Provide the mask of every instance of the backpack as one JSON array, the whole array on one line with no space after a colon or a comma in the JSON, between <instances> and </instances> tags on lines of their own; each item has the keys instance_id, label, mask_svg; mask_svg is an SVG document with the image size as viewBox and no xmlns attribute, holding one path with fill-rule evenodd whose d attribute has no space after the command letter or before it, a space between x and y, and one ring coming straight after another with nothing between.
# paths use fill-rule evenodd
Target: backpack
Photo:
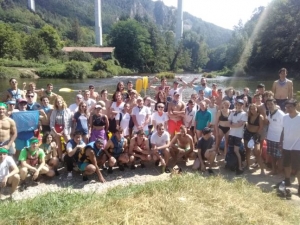
<instances>
[{"instance_id":1,"label":"backpack","mask_svg":"<svg viewBox=\"0 0 300 225\"><path fill-rule=\"evenodd\" d=\"M238 168L238 160L236 155L234 151L234 147L233 146L229 146L228 149L228 151L225 157L226 165L225 163L225 168L230 170L232 171L236 171ZM241 160L244 161L245 161L246 156L245 154L244 147L242 147L242 143L240 149Z\"/></svg>"}]
</instances>

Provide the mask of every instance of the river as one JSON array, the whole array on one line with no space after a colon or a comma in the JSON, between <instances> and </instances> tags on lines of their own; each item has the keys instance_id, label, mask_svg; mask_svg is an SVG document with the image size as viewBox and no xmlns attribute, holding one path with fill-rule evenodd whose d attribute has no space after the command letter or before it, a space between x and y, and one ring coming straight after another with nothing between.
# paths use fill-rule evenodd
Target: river
<instances>
[{"instance_id":1,"label":"river","mask_svg":"<svg viewBox=\"0 0 300 225\"><path fill-rule=\"evenodd\" d=\"M37 84L37 88L46 88L47 83L52 83L54 87L54 92L59 94L64 97L68 105L75 102L75 92L68 93L58 92L59 89L65 87L70 88L76 90L81 90L88 89L89 84L93 84L99 93L102 89L107 89L111 94L115 91L117 83L122 80L126 84L130 79L134 84L136 79L141 76L118 76L113 78L101 79L72 80L52 79L38 79L34 80L30 79L18 79L19 86L17 87L22 88L22 83L24 82L28 83L33 81ZM266 90L270 90L272 86L273 81L279 77L275 75L273 79L266 79L262 77L226 77L208 78L207 81L210 88L212 83L216 83L219 88L225 89L231 86L242 93L244 87L250 87L250 94L253 95L253 93L256 89L256 86L260 83L265 84ZM191 81L195 77L201 77L201 74L179 74L175 76L181 77L187 82ZM4 91L9 88L9 84L8 80L3 80L0 83L0 90ZM187 100L193 92L192 88L188 88L184 93L184 100ZM294 79L294 92L296 92L300 84L300 81ZM168 85L172 85L172 81L170 80ZM150 92L150 95L153 96L154 92ZM196 81L196 82L200 82L200 79ZM144 93L142 90L142 96ZM158 85L160 83L155 83ZM146 92L149 94L149 91Z\"/></svg>"}]
</instances>

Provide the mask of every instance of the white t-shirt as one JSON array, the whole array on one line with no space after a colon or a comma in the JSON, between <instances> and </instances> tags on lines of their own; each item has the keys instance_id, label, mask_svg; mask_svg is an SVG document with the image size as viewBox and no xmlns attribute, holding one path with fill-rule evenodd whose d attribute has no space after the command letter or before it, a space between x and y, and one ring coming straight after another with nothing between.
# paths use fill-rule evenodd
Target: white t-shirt
<instances>
[{"instance_id":1,"label":"white t-shirt","mask_svg":"<svg viewBox=\"0 0 300 225\"><path fill-rule=\"evenodd\" d=\"M151 116L151 112L149 108L149 107L144 106L141 108L140 108L137 106L135 106L132 110L132 115L135 115L136 117L137 123L139 126L144 123L145 123L147 115L149 116L149 120ZM145 124L143 128L144 131L147 131L148 129L148 124ZM136 126L134 126L134 131L137 132L138 130Z\"/></svg>"},{"instance_id":2,"label":"white t-shirt","mask_svg":"<svg viewBox=\"0 0 300 225\"><path fill-rule=\"evenodd\" d=\"M87 100L83 100L84 104L85 102L87 106L87 110L90 111L92 107L94 107L96 105L96 101L94 99L90 98Z\"/></svg>"},{"instance_id":3,"label":"white t-shirt","mask_svg":"<svg viewBox=\"0 0 300 225\"><path fill-rule=\"evenodd\" d=\"M68 152L74 149L72 146L72 145L69 141L66 146L66 148L67 152ZM81 145L82 144L83 146L87 145L82 141ZM77 146L77 145L76 144L76 146Z\"/></svg>"},{"instance_id":4,"label":"white t-shirt","mask_svg":"<svg viewBox=\"0 0 300 225\"><path fill-rule=\"evenodd\" d=\"M69 107L69 110L73 113L71 114L76 114L74 113L78 111L78 106L75 102L73 105L72 103Z\"/></svg>"},{"instance_id":5,"label":"white t-shirt","mask_svg":"<svg viewBox=\"0 0 300 225\"><path fill-rule=\"evenodd\" d=\"M162 116L159 115L158 112L154 112L152 115L152 121L155 121L156 123L156 125L160 123L165 124L165 121L166 123L169 119L169 118L166 112L163 112ZM156 130L156 127L154 127L154 130Z\"/></svg>"},{"instance_id":6,"label":"white t-shirt","mask_svg":"<svg viewBox=\"0 0 300 225\"><path fill-rule=\"evenodd\" d=\"M185 110L185 112L184 123L185 127L189 128L191 127L189 126L194 126L195 124L195 118L197 111L197 110L194 106L193 108L190 112L188 109L188 106ZM191 120L192 121L191 125L190 124Z\"/></svg>"},{"instance_id":7,"label":"white t-shirt","mask_svg":"<svg viewBox=\"0 0 300 225\"><path fill-rule=\"evenodd\" d=\"M174 88L173 88L169 90L169 96L171 96L173 98L175 92L179 93L179 100L182 101L182 94L184 89L182 88L184 87L180 87L175 90Z\"/></svg>"},{"instance_id":8,"label":"white t-shirt","mask_svg":"<svg viewBox=\"0 0 300 225\"><path fill-rule=\"evenodd\" d=\"M269 124L267 134L267 140L277 142L279 142L283 127L283 118L285 114L284 112L279 109L278 109L274 115L270 116L270 113L267 117Z\"/></svg>"},{"instance_id":9,"label":"white t-shirt","mask_svg":"<svg viewBox=\"0 0 300 225\"><path fill-rule=\"evenodd\" d=\"M210 108L209 105L207 109L210 113L211 111L212 121L212 122L210 123L215 124L217 109L217 107L216 106L212 108Z\"/></svg>"},{"instance_id":10,"label":"white t-shirt","mask_svg":"<svg viewBox=\"0 0 300 225\"><path fill-rule=\"evenodd\" d=\"M284 137L283 142L283 149L288 150L299 150L300 152L300 114L293 118L290 117L289 114L285 114L283 118Z\"/></svg>"},{"instance_id":11,"label":"white t-shirt","mask_svg":"<svg viewBox=\"0 0 300 225\"><path fill-rule=\"evenodd\" d=\"M168 132L164 131L164 133L160 136L155 132L151 135L151 139L150 140L151 144L156 145L158 147L165 145L166 143L170 141L170 136Z\"/></svg>"},{"instance_id":12,"label":"white t-shirt","mask_svg":"<svg viewBox=\"0 0 300 225\"><path fill-rule=\"evenodd\" d=\"M121 114L122 112L122 119L120 123L120 126L123 130L123 132L125 136L129 135L129 125L130 117L131 117L129 113L125 113L125 115L122 111ZM116 120L119 120L120 118L120 113L118 113L116 117L117 117Z\"/></svg>"},{"instance_id":13,"label":"white t-shirt","mask_svg":"<svg viewBox=\"0 0 300 225\"><path fill-rule=\"evenodd\" d=\"M9 168L12 166L16 166L16 164L13 159L12 157L7 155L3 161L4 162L0 163L0 182L2 182L3 178L10 173Z\"/></svg>"},{"instance_id":14,"label":"white t-shirt","mask_svg":"<svg viewBox=\"0 0 300 225\"><path fill-rule=\"evenodd\" d=\"M236 114L236 112L231 112L228 118L229 123L230 122L237 123L241 121L246 122L247 122L248 117L246 112L243 111ZM244 126L240 126L242 127L234 128L230 128L230 132L229 135L234 136L239 138L243 138L244 130Z\"/></svg>"},{"instance_id":15,"label":"white t-shirt","mask_svg":"<svg viewBox=\"0 0 300 225\"><path fill-rule=\"evenodd\" d=\"M113 102L111 106L111 108L114 109L112 110L117 112L120 113L123 109L125 104L123 101L118 107L116 102ZM116 121L118 117L117 118L118 115L118 113L115 117Z\"/></svg>"}]
</instances>

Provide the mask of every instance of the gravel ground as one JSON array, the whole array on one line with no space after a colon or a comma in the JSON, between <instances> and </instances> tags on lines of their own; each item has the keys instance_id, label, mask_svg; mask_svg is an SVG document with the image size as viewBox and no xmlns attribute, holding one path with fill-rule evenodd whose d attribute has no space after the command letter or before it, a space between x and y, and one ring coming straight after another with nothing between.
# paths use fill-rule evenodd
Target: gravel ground
<instances>
[{"instance_id":1,"label":"gravel ground","mask_svg":"<svg viewBox=\"0 0 300 225\"><path fill-rule=\"evenodd\" d=\"M64 190L72 191L93 192L102 193L113 187L120 186L124 186L132 184L143 184L146 182L169 179L171 175L166 173L161 174L161 168L149 163L150 164L146 164L146 168L140 168L140 165L134 170L127 168L122 173L118 168L114 168L114 172L111 174L107 174L107 171L101 171L106 180L106 183L99 183L96 175L90 176L88 181L84 182L79 172L73 172L73 180L66 180L67 174L65 168L60 168L60 175L51 179L42 176L42 178L37 186L30 186L22 192L17 191L14 195L14 200L19 200L31 198L49 192L63 191ZM260 175L259 170L254 170L252 169L244 172L243 176L236 177L234 173L225 169L222 158L220 161L220 167L214 167L214 173L224 176L224 178L229 180L238 179L242 177L246 178L251 183L262 189L265 192L269 192L274 191L272 186L284 178L280 175L272 176L268 175L269 171L266 172L266 175ZM291 188L292 194L292 202L300 205L300 198L296 195L298 186L296 179L292 179L293 183ZM183 170L185 172L190 173L194 172L191 169L192 162L188 162L187 164L181 162L179 165ZM4 190L4 199L8 197L7 192L9 190ZM208 176L207 171L202 175Z\"/></svg>"}]
</instances>

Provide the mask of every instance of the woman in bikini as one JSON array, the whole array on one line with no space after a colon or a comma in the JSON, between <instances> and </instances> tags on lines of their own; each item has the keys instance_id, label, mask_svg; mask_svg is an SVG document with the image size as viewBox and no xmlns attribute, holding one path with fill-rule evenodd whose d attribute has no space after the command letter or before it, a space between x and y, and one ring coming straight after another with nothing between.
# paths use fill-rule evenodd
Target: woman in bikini
<instances>
[{"instance_id":1,"label":"woman in bikini","mask_svg":"<svg viewBox=\"0 0 300 225\"><path fill-rule=\"evenodd\" d=\"M246 151L246 159L247 167L249 167L250 163L250 157L251 149L248 148L248 143L252 138L254 142L254 144L253 153L259 165L261 170L261 174L264 174L264 169L261 157L260 142L260 133L263 127L263 116L259 113L258 108L255 104L250 104L249 107L248 117L248 121L246 124L246 128L244 132L244 144Z\"/></svg>"},{"instance_id":2,"label":"woman in bikini","mask_svg":"<svg viewBox=\"0 0 300 225\"><path fill-rule=\"evenodd\" d=\"M230 102L226 100L224 101L223 101L220 108L217 112L215 120L216 140L216 149L218 152L219 154L219 149L222 138L225 137L224 154L226 157L228 146L228 142L230 126L229 127L228 117L231 111L229 108L230 108Z\"/></svg>"}]
</instances>

